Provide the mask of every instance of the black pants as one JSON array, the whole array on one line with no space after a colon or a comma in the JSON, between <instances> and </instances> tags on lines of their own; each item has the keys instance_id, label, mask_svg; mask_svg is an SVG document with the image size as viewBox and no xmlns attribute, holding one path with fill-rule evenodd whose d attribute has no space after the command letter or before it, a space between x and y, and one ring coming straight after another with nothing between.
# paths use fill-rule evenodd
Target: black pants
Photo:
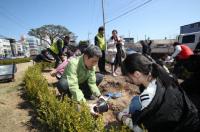
<instances>
[{"instance_id":1,"label":"black pants","mask_svg":"<svg viewBox=\"0 0 200 132\"><path fill-rule=\"evenodd\" d=\"M98 63L99 71L103 73L103 72L107 71L105 69L105 51L102 51L102 57L100 58L99 59Z\"/></svg>"},{"instance_id":2,"label":"black pants","mask_svg":"<svg viewBox=\"0 0 200 132\"><path fill-rule=\"evenodd\" d=\"M181 76L184 71L184 70L188 64L188 59L182 59L184 60L178 59L176 59L176 65L175 63L173 73L177 76L175 77L181 78Z\"/></svg>"},{"instance_id":3,"label":"black pants","mask_svg":"<svg viewBox=\"0 0 200 132\"><path fill-rule=\"evenodd\" d=\"M116 57L114 63L115 67L120 66L121 66L122 61L121 57L122 59L122 45L121 44L117 44L116 46L117 50Z\"/></svg>"},{"instance_id":4,"label":"black pants","mask_svg":"<svg viewBox=\"0 0 200 132\"><path fill-rule=\"evenodd\" d=\"M53 57L56 61L55 63L55 67L53 68L57 68L57 67L62 61L59 55L55 54L54 52L49 49L48 50L49 52Z\"/></svg>"},{"instance_id":5,"label":"black pants","mask_svg":"<svg viewBox=\"0 0 200 132\"><path fill-rule=\"evenodd\" d=\"M190 99L195 105L196 106L198 110L199 117L200 119L200 90L198 86L200 85L200 70L196 71L194 71L193 75L189 78L185 80L180 84L181 88L183 88Z\"/></svg>"},{"instance_id":6,"label":"black pants","mask_svg":"<svg viewBox=\"0 0 200 132\"><path fill-rule=\"evenodd\" d=\"M70 98L71 96L71 94L69 90L69 86L67 80L68 79L65 79L61 78L58 83L57 86L59 93L63 94L67 94ZM89 81L86 81L81 84L79 84L79 90L80 88L83 93L85 98L88 99L89 99L92 94L92 93L89 87L88 82ZM101 73L96 73L96 84L97 86L102 82L104 75L100 74Z\"/></svg>"}]
</instances>

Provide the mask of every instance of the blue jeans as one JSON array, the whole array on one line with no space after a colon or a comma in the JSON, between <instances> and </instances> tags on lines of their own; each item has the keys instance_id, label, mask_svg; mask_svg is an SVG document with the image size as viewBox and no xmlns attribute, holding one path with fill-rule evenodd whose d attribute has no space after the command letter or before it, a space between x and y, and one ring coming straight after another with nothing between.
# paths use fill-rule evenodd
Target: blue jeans
<instances>
[{"instance_id":1,"label":"blue jeans","mask_svg":"<svg viewBox=\"0 0 200 132\"><path fill-rule=\"evenodd\" d=\"M57 86L57 88L60 94L67 94L70 98L71 96L71 94L69 90L69 86L67 80L68 79L62 78L58 81ZM88 99L91 97L92 93L89 87L88 83L87 79L86 81L80 84L79 85L79 90L80 88L83 93L85 98ZM96 73L96 84L97 86L102 82L104 75L99 73Z\"/></svg>"}]
</instances>

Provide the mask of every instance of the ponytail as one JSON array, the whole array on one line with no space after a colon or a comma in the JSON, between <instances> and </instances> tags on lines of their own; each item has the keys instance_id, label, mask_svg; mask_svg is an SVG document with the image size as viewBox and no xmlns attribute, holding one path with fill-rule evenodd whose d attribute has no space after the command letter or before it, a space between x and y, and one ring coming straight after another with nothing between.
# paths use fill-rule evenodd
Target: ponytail
<instances>
[{"instance_id":1,"label":"ponytail","mask_svg":"<svg viewBox=\"0 0 200 132\"><path fill-rule=\"evenodd\" d=\"M168 87L176 85L176 83L173 78L168 74L170 73L167 73L165 69L159 65L155 63L152 63L151 66L152 66L152 70L151 74L153 78L155 78L159 79L165 88L169 88Z\"/></svg>"}]
</instances>

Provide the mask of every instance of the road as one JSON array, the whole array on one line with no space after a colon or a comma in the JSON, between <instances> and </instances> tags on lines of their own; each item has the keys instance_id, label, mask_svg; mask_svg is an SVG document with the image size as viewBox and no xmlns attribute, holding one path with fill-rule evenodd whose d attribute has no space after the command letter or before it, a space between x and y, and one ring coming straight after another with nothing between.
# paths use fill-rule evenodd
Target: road
<instances>
[{"instance_id":1,"label":"road","mask_svg":"<svg viewBox=\"0 0 200 132\"><path fill-rule=\"evenodd\" d=\"M33 65L32 62L27 62L29 63L25 63L17 64L17 71L15 74L15 81L13 82L0 83L0 129L1 127L0 131L5 132L18 132L37 131L33 129L31 129L30 121L32 117L30 113L32 112L32 111L28 104L23 98L23 93L22 88L23 86L21 85L23 81L23 77L25 72L28 68L28 67Z\"/></svg>"}]
</instances>

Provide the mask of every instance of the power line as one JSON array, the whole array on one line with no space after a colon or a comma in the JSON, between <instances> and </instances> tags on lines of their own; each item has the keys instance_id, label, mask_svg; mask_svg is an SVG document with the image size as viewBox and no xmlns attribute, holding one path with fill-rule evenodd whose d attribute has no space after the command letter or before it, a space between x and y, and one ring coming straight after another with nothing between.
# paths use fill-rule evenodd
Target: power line
<instances>
[{"instance_id":1,"label":"power line","mask_svg":"<svg viewBox=\"0 0 200 132\"><path fill-rule=\"evenodd\" d=\"M3 17L10 21L14 23L20 27L20 28L24 28L22 25L11 18L1 12L0 13L2 16L5 16Z\"/></svg>"},{"instance_id":2,"label":"power line","mask_svg":"<svg viewBox=\"0 0 200 132\"><path fill-rule=\"evenodd\" d=\"M12 12L6 8L1 5L0 8L6 11L6 13L10 16L11 16L17 20L21 20L20 21L23 25L27 25L29 24L25 23L26 22L22 20L23 19L13 14L13 12Z\"/></svg>"},{"instance_id":3,"label":"power line","mask_svg":"<svg viewBox=\"0 0 200 132\"><path fill-rule=\"evenodd\" d=\"M95 11L96 7L95 9L96 4L96 0L92 0L93 2L92 8L91 13L92 11L91 24L91 31L95 26L95 16L96 12L95 14L96 10Z\"/></svg>"},{"instance_id":4,"label":"power line","mask_svg":"<svg viewBox=\"0 0 200 132\"><path fill-rule=\"evenodd\" d=\"M129 7L132 7L132 4L138 0L129 0L129 1L125 1L126 2L120 5L120 7L118 7L115 9L110 11L112 15L114 13L114 14L119 14L119 12L124 12L124 11L127 11L128 8L130 9ZM128 7L128 8L127 7Z\"/></svg>"},{"instance_id":5,"label":"power line","mask_svg":"<svg viewBox=\"0 0 200 132\"><path fill-rule=\"evenodd\" d=\"M137 0L132 0L130 1L129 1L127 5L129 5L133 3L133 2Z\"/></svg>"},{"instance_id":6,"label":"power line","mask_svg":"<svg viewBox=\"0 0 200 132\"><path fill-rule=\"evenodd\" d=\"M139 5L134 8L129 10L122 14L104 23L106 23L106 24L111 22L125 15L126 15L131 12L147 4L153 0L149 0L145 2L144 3Z\"/></svg>"},{"instance_id":7,"label":"power line","mask_svg":"<svg viewBox=\"0 0 200 132\"><path fill-rule=\"evenodd\" d=\"M124 7L125 8L121 8L123 9L119 12L125 12L133 8L135 4L136 5L139 5L141 2L141 0L137 1L139 0L132 0L128 2L127 3ZM144 0L144 1L145 1L146 0Z\"/></svg>"},{"instance_id":8,"label":"power line","mask_svg":"<svg viewBox=\"0 0 200 132\"><path fill-rule=\"evenodd\" d=\"M91 0L93 1L89 0L90 1L92 2L89 2L90 6L89 8L89 12L91 17L90 16L89 20L90 18L88 27L88 31L89 33L92 27L94 22L93 23L94 15L95 10L94 12L95 6L95 0Z\"/></svg>"},{"instance_id":9,"label":"power line","mask_svg":"<svg viewBox=\"0 0 200 132\"><path fill-rule=\"evenodd\" d=\"M0 6L0 9L2 9L1 13L0 11L0 13L3 17L14 23L19 26L19 27L24 29L25 28L24 24L21 23L15 20L19 20L20 19L15 16L5 8L2 6ZM3 12L2 11L5 10L7 11L7 14ZM12 17L11 18L11 16L12 16ZM14 18L15 18L15 19L14 20Z\"/></svg>"}]
</instances>

